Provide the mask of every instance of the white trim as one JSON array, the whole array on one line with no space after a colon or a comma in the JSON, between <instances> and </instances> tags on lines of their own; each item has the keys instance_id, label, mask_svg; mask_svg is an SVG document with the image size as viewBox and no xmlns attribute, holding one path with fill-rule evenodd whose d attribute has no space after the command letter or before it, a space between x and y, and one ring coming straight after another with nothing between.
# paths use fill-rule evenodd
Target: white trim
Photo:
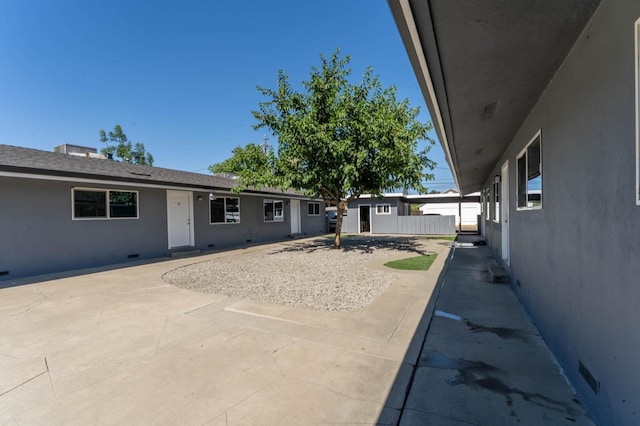
<instances>
[{"instance_id":1,"label":"white trim","mask_svg":"<svg viewBox=\"0 0 640 426\"><path fill-rule=\"evenodd\" d=\"M361 207L368 207L369 209L369 234L373 234L372 217L372 205L370 204L358 204L358 210L357 208L358 213L358 217L357 226L358 234L362 234L361 227L361 223L360 212Z\"/></svg>"},{"instance_id":2,"label":"white trim","mask_svg":"<svg viewBox=\"0 0 640 426\"><path fill-rule=\"evenodd\" d=\"M221 196L216 199L224 199L224 205L223 205L225 217L225 222L211 222L211 202L215 200L209 199L208 203L209 207L209 225L233 225L240 224L242 219L241 213L240 198L239 196ZM226 222L226 218L227 210L226 212L227 203L226 199L231 199L233 198L238 200L238 210L239 220L236 222Z\"/></svg>"},{"instance_id":3,"label":"white trim","mask_svg":"<svg viewBox=\"0 0 640 426\"><path fill-rule=\"evenodd\" d=\"M310 199L300 196L283 194L257 193L243 192L239 193L228 190L222 190L212 187L209 189L201 187L178 186L146 183L108 180L62 176L45 175L28 173L9 172L0 171L0 177L7 177L33 179L68 182L96 184L111 186L138 187L141 188L154 188L167 190L201 192L210 192L215 190L216 194L228 194L236 197L241 195L246 196L254 196L263 198L266 196L277 196L284 199L293 199L306 200Z\"/></svg>"},{"instance_id":4,"label":"white trim","mask_svg":"<svg viewBox=\"0 0 640 426\"><path fill-rule=\"evenodd\" d=\"M381 203L375 205L375 209L376 215L391 215L391 204L389 203ZM380 212L378 211L378 207L388 207L388 211L384 211L384 208L382 212Z\"/></svg>"},{"instance_id":5,"label":"white trim","mask_svg":"<svg viewBox=\"0 0 640 426\"><path fill-rule=\"evenodd\" d=\"M71 217L72 221L116 220L126 220L139 219L139 208L140 200L139 191L135 190L114 189L102 188L80 187L71 187ZM76 190L90 192L104 192L106 197L105 204L105 217L75 217L75 197L74 195ZM112 192L130 192L136 194L136 216L128 217L110 217L110 200L109 193Z\"/></svg>"},{"instance_id":6,"label":"white trim","mask_svg":"<svg viewBox=\"0 0 640 426\"><path fill-rule=\"evenodd\" d=\"M492 184L493 194L494 194L492 206L493 212L492 218L494 223L500 223L500 219L501 211L500 204L502 201L501 186L501 182L495 182L495 179ZM497 198L496 194L500 194Z\"/></svg>"},{"instance_id":7,"label":"white trim","mask_svg":"<svg viewBox=\"0 0 640 426\"><path fill-rule=\"evenodd\" d=\"M502 246L501 244L502 259L508 265L510 265L510 246L509 201L509 162L507 159L502 166L500 174L501 178L500 186L501 185L500 211L501 217L501 228Z\"/></svg>"},{"instance_id":8,"label":"white trim","mask_svg":"<svg viewBox=\"0 0 640 426\"><path fill-rule=\"evenodd\" d=\"M635 116L636 130L636 204L640 206L640 18L635 23L635 81L635 98L636 112Z\"/></svg>"},{"instance_id":9,"label":"white trim","mask_svg":"<svg viewBox=\"0 0 640 426\"><path fill-rule=\"evenodd\" d=\"M277 223L284 222L284 207L285 205L283 200L281 199L263 199L263 207L262 211L263 221L265 223L271 223L275 222ZM273 206L273 214L274 216L272 220L267 220L264 214L264 207L266 203L271 203ZM282 203L282 207L281 212L283 213L279 216L276 216L276 214L275 203L279 203L277 202Z\"/></svg>"},{"instance_id":10,"label":"white trim","mask_svg":"<svg viewBox=\"0 0 640 426\"><path fill-rule=\"evenodd\" d=\"M186 193L188 197L189 215L189 243L187 246L193 247L195 242L194 223L194 214L193 193L189 191L180 191L166 190L166 203L167 225L168 249L171 249L175 247L182 247L180 246L171 246L171 221L169 199L169 193L182 192Z\"/></svg>"},{"instance_id":11,"label":"white trim","mask_svg":"<svg viewBox=\"0 0 640 426\"><path fill-rule=\"evenodd\" d=\"M316 202L310 201L308 202L307 203L307 216L319 216L321 215L320 202ZM311 206L312 205L317 205L318 209L317 208L318 212L316 215L315 210L315 206L314 209L314 213L309 214L309 206Z\"/></svg>"},{"instance_id":12,"label":"white trim","mask_svg":"<svg viewBox=\"0 0 640 426\"><path fill-rule=\"evenodd\" d=\"M516 184L515 182L516 190L515 192L516 196L515 203L517 211L536 210L541 210L543 207L543 184L542 180L543 172L542 145L541 130L540 128L524 147L517 155L515 164L516 172ZM540 170L541 185L540 196L540 206L519 206L519 175L520 171L518 165L520 158L526 154L529 147L539 136L540 140L540 162L539 166ZM528 184L528 169L525 173L527 177L527 186ZM528 166L528 158L527 160L527 168Z\"/></svg>"},{"instance_id":13,"label":"white trim","mask_svg":"<svg viewBox=\"0 0 640 426\"><path fill-rule=\"evenodd\" d=\"M301 205L300 200L292 200L289 202L290 218L290 222L291 234L297 234L301 233L302 229L301 210ZM284 204L283 207L284 210Z\"/></svg>"},{"instance_id":14,"label":"white trim","mask_svg":"<svg viewBox=\"0 0 640 426\"><path fill-rule=\"evenodd\" d=\"M490 188L487 188L483 190L484 198L485 220L486 221L490 221L491 200L490 196L491 190Z\"/></svg>"}]
</instances>

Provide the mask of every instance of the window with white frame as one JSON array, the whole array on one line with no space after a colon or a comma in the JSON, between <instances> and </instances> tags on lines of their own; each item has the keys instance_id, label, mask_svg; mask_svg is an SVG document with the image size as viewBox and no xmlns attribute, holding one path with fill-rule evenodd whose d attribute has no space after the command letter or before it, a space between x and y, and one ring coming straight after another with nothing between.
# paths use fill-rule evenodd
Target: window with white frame
<instances>
[{"instance_id":1,"label":"window with white frame","mask_svg":"<svg viewBox=\"0 0 640 426\"><path fill-rule=\"evenodd\" d=\"M640 205L640 19L638 19L635 24L635 63L636 85L635 102L636 100L636 164L637 168L636 173L636 201L637 205Z\"/></svg>"},{"instance_id":2,"label":"window with white frame","mask_svg":"<svg viewBox=\"0 0 640 426\"><path fill-rule=\"evenodd\" d=\"M72 215L73 219L117 219L138 218L138 191L128 191L97 189L83 188L73 188L72 192L73 210Z\"/></svg>"},{"instance_id":3,"label":"window with white frame","mask_svg":"<svg viewBox=\"0 0 640 426\"><path fill-rule=\"evenodd\" d=\"M239 198L235 197L221 197L210 200L210 224L229 223L240 223L240 205Z\"/></svg>"},{"instance_id":4,"label":"window with white frame","mask_svg":"<svg viewBox=\"0 0 640 426\"><path fill-rule=\"evenodd\" d=\"M501 186L500 179L494 179L493 187L494 201L493 221L499 224L500 220L500 196Z\"/></svg>"},{"instance_id":5,"label":"window with white frame","mask_svg":"<svg viewBox=\"0 0 640 426\"><path fill-rule=\"evenodd\" d=\"M542 167L541 144L541 131L538 131L534 137L517 157L517 208L521 210L526 209L542 209Z\"/></svg>"},{"instance_id":6,"label":"window with white frame","mask_svg":"<svg viewBox=\"0 0 640 426\"><path fill-rule=\"evenodd\" d=\"M485 197L485 220L488 221L490 220L490 189L488 188L484 191Z\"/></svg>"},{"instance_id":7,"label":"window with white frame","mask_svg":"<svg viewBox=\"0 0 640 426\"><path fill-rule=\"evenodd\" d=\"M320 214L320 203L316 202L309 202L308 205L308 215L311 216L319 216Z\"/></svg>"},{"instance_id":8,"label":"window with white frame","mask_svg":"<svg viewBox=\"0 0 640 426\"><path fill-rule=\"evenodd\" d=\"M284 221L283 208L283 201L279 200L263 200L264 214L264 222L280 222Z\"/></svg>"},{"instance_id":9,"label":"window with white frame","mask_svg":"<svg viewBox=\"0 0 640 426\"><path fill-rule=\"evenodd\" d=\"M391 213L391 205L387 203L383 204L377 204L376 207L376 214L379 215L390 215Z\"/></svg>"}]
</instances>

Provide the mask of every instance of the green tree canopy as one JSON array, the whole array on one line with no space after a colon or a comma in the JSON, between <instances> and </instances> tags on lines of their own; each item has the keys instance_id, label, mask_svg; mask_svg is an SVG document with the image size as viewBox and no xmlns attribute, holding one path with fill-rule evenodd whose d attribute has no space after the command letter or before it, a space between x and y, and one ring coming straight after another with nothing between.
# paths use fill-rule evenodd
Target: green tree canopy
<instances>
[{"instance_id":1,"label":"green tree canopy","mask_svg":"<svg viewBox=\"0 0 640 426\"><path fill-rule=\"evenodd\" d=\"M339 248L343 214L348 202L364 194L380 195L384 189L415 189L424 192L423 181L434 178L426 172L436 165L426 156L433 142L427 134L432 124L417 121L419 109L411 107L408 100L397 101L395 86L384 88L369 66L358 85L348 81L351 71L348 67L350 56L341 57L337 49L329 59L321 55L321 67L313 67L308 80L302 82L303 92L295 91L289 83L287 74L281 69L278 74L278 87L274 90L258 86L258 91L268 99L259 103L259 110L251 112L259 123L254 126L256 130L266 128L277 138L277 151L264 151L256 144L234 148L232 158L208 167L214 173L233 173L239 177L243 188L266 186L299 189L309 196L321 198L338 208L335 243ZM427 146L417 153L419 140L427 140Z\"/></svg>"},{"instance_id":2,"label":"green tree canopy","mask_svg":"<svg viewBox=\"0 0 640 426\"><path fill-rule=\"evenodd\" d=\"M141 165L153 166L153 157L151 153L146 151L144 144L139 142L134 145L129 141L121 126L117 124L112 131L107 134L104 129L99 131L99 141L108 145L100 151L104 155L111 154L123 161Z\"/></svg>"}]
</instances>

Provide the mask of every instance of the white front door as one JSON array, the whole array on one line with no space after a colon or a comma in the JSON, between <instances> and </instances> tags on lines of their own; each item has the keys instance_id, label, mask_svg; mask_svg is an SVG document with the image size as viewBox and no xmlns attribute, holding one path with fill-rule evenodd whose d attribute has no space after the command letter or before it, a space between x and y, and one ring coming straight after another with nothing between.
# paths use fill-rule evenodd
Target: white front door
<instances>
[{"instance_id":1,"label":"white front door","mask_svg":"<svg viewBox=\"0 0 640 426\"><path fill-rule=\"evenodd\" d=\"M502 226L502 258L507 266L509 263L509 210L509 184L508 161L504 163L501 169L501 186L500 190L501 194L501 211L500 209L501 216L500 218Z\"/></svg>"},{"instance_id":2,"label":"white front door","mask_svg":"<svg viewBox=\"0 0 640 426\"><path fill-rule=\"evenodd\" d=\"M192 193L185 191L174 191L168 190L167 195L168 238L168 245L169 249L176 247L188 246L192 246L194 238L192 224L193 220L192 201Z\"/></svg>"},{"instance_id":3,"label":"white front door","mask_svg":"<svg viewBox=\"0 0 640 426\"><path fill-rule=\"evenodd\" d=\"M291 230L291 234L297 234L301 233L300 210L300 200L291 200L290 203Z\"/></svg>"}]
</instances>

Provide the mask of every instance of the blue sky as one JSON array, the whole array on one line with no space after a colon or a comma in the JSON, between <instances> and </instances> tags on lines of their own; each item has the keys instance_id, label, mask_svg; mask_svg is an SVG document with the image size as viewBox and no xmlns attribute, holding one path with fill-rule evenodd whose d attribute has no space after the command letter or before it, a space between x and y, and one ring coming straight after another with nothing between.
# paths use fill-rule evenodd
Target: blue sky
<instances>
[{"instance_id":1,"label":"blue sky","mask_svg":"<svg viewBox=\"0 0 640 426\"><path fill-rule=\"evenodd\" d=\"M235 146L262 142L264 131L256 132L251 112L263 98L256 90L257 85L275 88L278 69L284 69L295 86L307 77L312 65L319 65L319 53L329 55L337 48L352 57L353 78L358 79L370 64L385 86L396 85L400 98L408 98L413 106L420 106L422 122L431 120L386 1L344 0L326 0L321 2L277 1L212 2L206 1L155 2L78 0L70 1L0 0L0 143L49 150L56 145L68 143L101 148L97 135L100 129L110 130L119 123L131 141L143 143L154 156L156 166L207 173L207 165L227 159ZM437 143L430 155L438 164L435 181L427 184L430 189L442 190L455 186L441 149Z\"/></svg>"}]
</instances>

